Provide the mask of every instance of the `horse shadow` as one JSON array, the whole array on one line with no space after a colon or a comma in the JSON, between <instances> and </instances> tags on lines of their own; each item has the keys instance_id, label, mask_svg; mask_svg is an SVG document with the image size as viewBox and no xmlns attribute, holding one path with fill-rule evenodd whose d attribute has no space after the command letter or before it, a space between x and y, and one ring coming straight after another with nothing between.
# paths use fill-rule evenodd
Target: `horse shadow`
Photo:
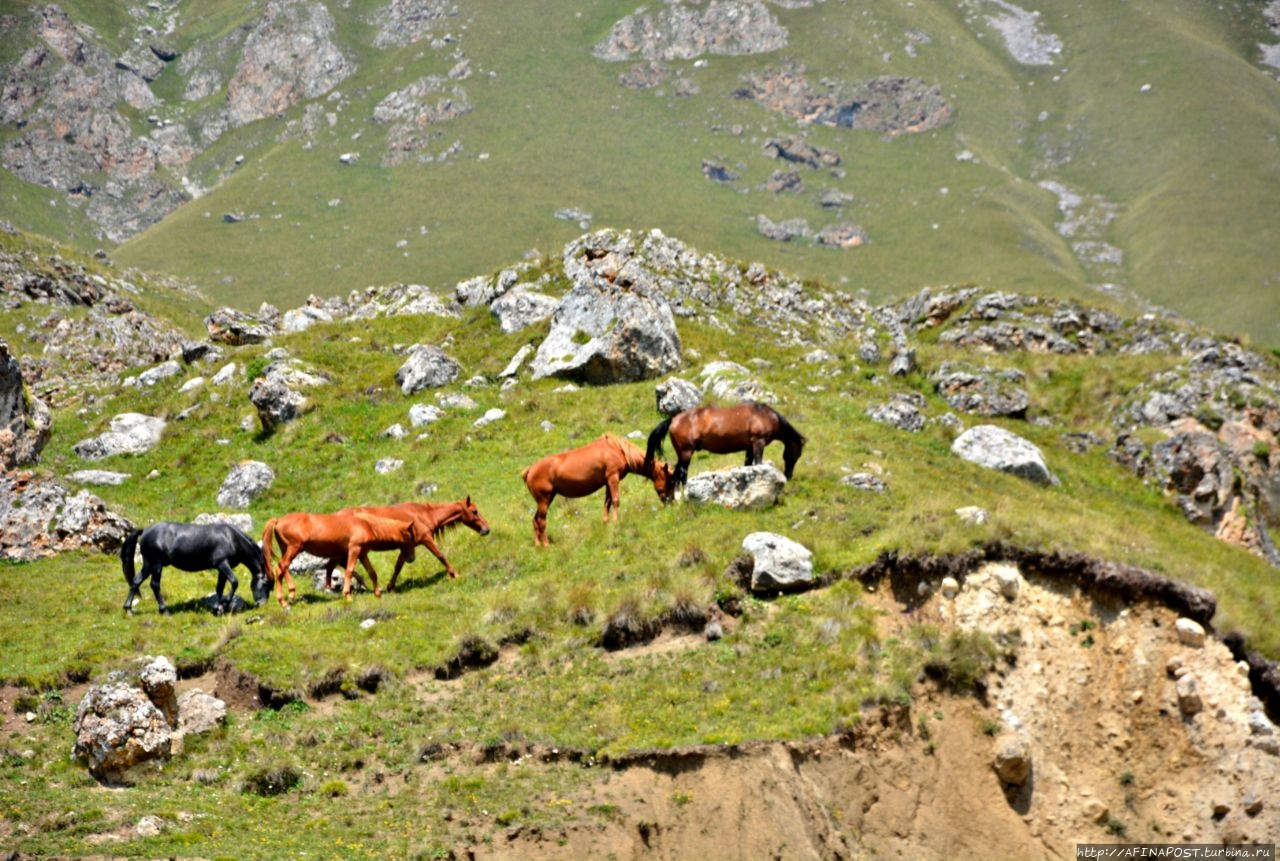
<instances>
[{"instance_id":1,"label":"horse shadow","mask_svg":"<svg viewBox=\"0 0 1280 861\"><path fill-rule=\"evenodd\" d=\"M385 592L383 594L400 594L435 586L448 578L445 570L442 568L426 576L407 577L403 571L401 577L396 584L395 591L391 593Z\"/></svg>"}]
</instances>

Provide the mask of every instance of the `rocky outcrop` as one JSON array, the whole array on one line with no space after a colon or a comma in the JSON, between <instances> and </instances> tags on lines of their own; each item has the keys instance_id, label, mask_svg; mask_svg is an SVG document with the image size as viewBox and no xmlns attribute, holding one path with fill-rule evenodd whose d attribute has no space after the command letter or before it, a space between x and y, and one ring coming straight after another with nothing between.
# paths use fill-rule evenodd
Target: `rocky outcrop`
<instances>
[{"instance_id":1,"label":"rocky outcrop","mask_svg":"<svg viewBox=\"0 0 1280 861\"><path fill-rule=\"evenodd\" d=\"M231 127L243 126L255 120L281 113L299 102L325 94L354 72L354 67L334 42L334 22L326 6L312 0L272 0L247 38L238 64L227 86L227 116Z\"/></svg>"},{"instance_id":2,"label":"rocky outcrop","mask_svg":"<svg viewBox=\"0 0 1280 861\"><path fill-rule=\"evenodd\" d=\"M0 558L10 561L21 562L50 557L62 552L81 549L94 549L110 553L118 551L125 537L133 527L127 519L108 510L102 500L85 490L73 494L54 479L23 470L0 473Z\"/></svg>"},{"instance_id":3,"label":"rocky outcrop","mask_svg":"<svg viewBox=\"0 0 1280 861\"><path fill-rule=\"evenodd\" d=\"M641 10L616 22L607 38L595 46L593 52L597 58L609 61L623 61L639 57L650 60L670 61L695 59L706 54L733 55L765 53L780 50L787 45L788 35L761 0L711 0L706 4L669 3L655 11Z\"/></svg>"},{"instance_id":4,"label":"rocky outcrop","mask_svg":"<svg viewBox=\"0 0 1280 861\"><path fill-rule=\"evenodd\" d=\"M42 401L29 395L24 386L21 369L17 359L10 353L8 343L0 338L0 472L23 466L30 466L38 462L40 453L50 436L52 419L49 407Z\"/></svg>"},{"instance_id":5,"label":"rocky outcrop","mask_svg":"<svg viewBox=\"0 0 1280 861\"><path fill-rule=\"evenodd\" d=\"M612 233L593 234L565 248L564 271L574 284L553 315L550 331L537 350L531 369L535 379L554 375L595 384L633 382L653 378L678 367L682 361L680 343L672 310L653 272L642 264L630 242L616 242Z\"/></svg>"},{"instance_id":6,"label":"rocky outcrop","mask_svg":"<svg viewBox=\"0 0 1280 861\"><path fill-rule=\"evenodd\" d=\"M998 370L987 366L976 367L961 363L944 363L933 377L936 390L952 408L962 412L985 417L999 416L1025 418L1031 400L1022 385L1027 375L1015 369Z\"/></svg>"},{"instance_id":7,"label":"rocky outcrop","mask_svg":"<svg viewBox=\"0 0 1280 861\"><path fill-rule=\"evenodd\" d=\"M797 122L840 128L869 130L891 135L922 132L937 128L949 122L952 110L938 85L930 85L917 77L885 76L858 83L826 81L821 89L805 79L803 66L791 63L744 76L742 87L735 91L734 97L754 101Z\"/></svg>"},{"instance_id":8,"label":"rocky outcrop","mask_svg":"<svg viewBox=\"0 0 1280 861\"><path fill-rule=\"evenodd\" d=\"M373 19L378 28L374 41L375 48L397 47L416 43L428 37L439 23L459 15L456 0L391 0Z\"/></svg>"},{"instance_id":9,"label":"rocky outcrop","mask_svg":"<svg viewBox=\"0 0 1280 861\"><path fill-rule=\"evenodd\" d=\"M429 128L470 113L473 108L463 87L438 76L427 76L386 96L378 103L373 112L373 121L387 126L387 149L382 161L383 166L395 166L423 153L434 136Z\"/></svg>"}]
</instances>

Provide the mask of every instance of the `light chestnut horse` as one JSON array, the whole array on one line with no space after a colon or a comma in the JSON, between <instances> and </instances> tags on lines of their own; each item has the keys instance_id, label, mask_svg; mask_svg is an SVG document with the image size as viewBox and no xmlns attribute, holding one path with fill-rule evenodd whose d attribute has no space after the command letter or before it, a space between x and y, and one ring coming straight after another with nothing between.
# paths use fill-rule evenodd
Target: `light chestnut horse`
<instances>
[{"instance_id":1,"label":"light chestnut horse","mask_svg":"<svg viewBox=\"0 0 1280 861\"><path fill-rule=\"evenodd\" d=\"M665 462L646 461L644 452L632 443L612 434L606 434L582 447L544 457L523 471L522 476L537 505L533 521L535 546L550 546L546 531L547 510L556 495L574 498L590 495L602 487L606 488L604 520L618 520L619 486L621 479L633 472L651 480L659 497L664 503L671 500L672 468Z\"/></svg>"},{"instance_id":2,"label":"light chestnut horse","mask_svg":"<svg viewBox=\"0 0 1280 861\"><path fill-rule=\"evenodd\" d=\"M363 513L375 516L415 522L419 545L427 547L444 565L449 578L456 578L459 574L447 559L436 542L447 527L466 525L483 537L490 533L489 525L469 496L462 500L445 503L432 503L404 502L386 506L366 506L343 509L340 513ZM406 561L412 561L412 555L408 556L402 551L397 558L395 569L387 587L387 592L394 591L397 579ZM334 565L336 560L330 560L330 566Z\"/></svg>"},{"instance_id":3,"label":"light chestnut horse","mask_svg":"<svg viewBox=\"0 0 1280 861\"><path fill-rule=\"evenodd\" d=\"M409 562L414 560L414 549L420 540L416 521L377 517L361 513L316 514L304 512L295 512L268 521L264 528L262 548L266 569L274 577L276 596L282 607L289 607L283 593L283 583L288 580L289 601L296 600L296 588L289 569L297 554L304 551L327 560L342 560L345 567L343 596L350 601L353 570L358 559L372 579L375 596L380 597L377 575L368 557L370 551L398 550ZM282 555L278 568L273 566L272 544L279 542Z\"/></svg>"},{"instance_id":4,"label":"light chestnut horse","mask_svg":"<svg viewBox=\"0 0 1280 861\"><path fill-rule=\"evenodd\" d=\"M775 440L784 443L784 475L790 481L807 439L771 406L748 401L732 407L695 406L661 422L651 431L647 441L646 463L651 462L656 454L661 453L663 441L669 433L677 458L672 493L686 483L689 463L695 451L702 450L717 454L746 451L745 466L761 464L765 447Z\"/></svg>"}]
</instances>

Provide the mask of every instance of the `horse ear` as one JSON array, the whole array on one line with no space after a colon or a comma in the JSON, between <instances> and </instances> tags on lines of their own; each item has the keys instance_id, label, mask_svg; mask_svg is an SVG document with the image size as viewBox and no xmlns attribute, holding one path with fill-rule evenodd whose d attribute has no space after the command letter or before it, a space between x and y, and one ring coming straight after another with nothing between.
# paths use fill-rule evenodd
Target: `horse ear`
<instances>
[{"instance_id":1,"label":"horse ear","mask_svg":"<svg viewBox=\"0 0 1280 861\"><path fill-rule=\"evenodd\" d=\"M465 503L468 506L472 505L471 504L471 498L469 494L466 496Z\"/></svg>"}]
</instances>

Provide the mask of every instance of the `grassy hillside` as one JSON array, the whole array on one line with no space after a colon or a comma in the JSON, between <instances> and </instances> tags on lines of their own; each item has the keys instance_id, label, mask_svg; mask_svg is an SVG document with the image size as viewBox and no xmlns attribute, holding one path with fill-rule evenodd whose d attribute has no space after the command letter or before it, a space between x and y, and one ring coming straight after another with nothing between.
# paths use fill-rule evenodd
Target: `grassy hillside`
<instances>
[{"instance_id":1,"label":"grassy hillside","mask_svg":"<svg viewBox=\"0 0 1280 861\"><path fill-rule=\"evenodd\" d=\"M1017 62L987 19L1002 9L987 3L821 3L810 9L770 9L791 34L788 49L774 54L672 62L673 78L654 91L625 89L616 80L632 64L597 61L590 51L635 4L547 2L528 7L472 0L434 31L453 38L445 47L371 48L373 1L332 5L341 47L359 66L334 97L317 100L335 119L308 138L297 130L305 106L228 133L186 169L209 192L115 252L125 262L192 277L217 300L253 307L264 298L281 303L392 281L426 283L439 289L535 250L554 250L581 230L553 213L570 206L591 214L594 226L658 227L694 243L880 298L911 292L925 284L969 282L1046 294L1089 294L1095 283L1111 283L1226 332L1246 333L1262 344L1280 343L1277 258L1268 240L1280 226L1279 88L1273 75L1256 65L1256 44L1267 37L1256 4L1234 2L1207 8L1192 2L1087 3L1040 8L1036 26L1063 43L1049 66ZM787 60L802 62L812 83L907 74L938 85L953 108L952 122L935 131L889 138L870 132L800 127L754 103L730 98L743 77ZM432 128L431 162L379 167L387 130L371 121L373 106L389 92L425 75L444 75L465 56L473 74L460 82L474 111ZM802 170L805 192L777 195L760 189L777 164L761 154L767 139L797 132L843 156L840 172ZM759 213L772 219L805 218L814 231L842 218L863 226L870 241L850 252L765 240L754 229ZM184 10L174 43L186 50L253 19L237 2ZM91 245L83 223L52 224L46 198L0 174L0 194L10 197L17 222ZM1042 181L1058 182L1109 212L1086 236L1064 237L1056 228L1062 216ZM1071 248L1081 240L1107 243L1124 253L1119 265L1099 266ZM97 4L71 4L109 42L122 26ZM181 121L187 111L174 82L162 76L155 86L168 102L157 113ZM720 186L701 176L702 160L715 158L741 176ZM839 213L818 206L824 189L854 197ZM694 84L694 94L676 96L676 76ZM339 154L359 151L359 163L340 165ZM239 224L222 223L228 211L247 215Z\"/></svg>"},{"instance_id":2,"label":"grassy hillside","mask_svg":"<svg viewBox=\"0 0 1280 861\"><path fill-rule=\"evenodd\" d=\"M118 558L86 554L0 567L8 608L0 617L1 687L17 716L32 711L36 725L12 736L0 775L0 829L32 855L83 855L85 838L116 833L130 853L188 855L233 838L239 856L366 857L448 857L449 847L510 827L549 828L610 816L607 805L580 811L565 801L596 771L580 767L640 751L692 745L804 739L842 731L878 705L906 702L926 663L971 678L995 661L998 645L976 638L942 638L926 625L889 639L877 633L877 609L851 573L885 553L953 554L995 542L1126 562L1216 590L1219 630L1238 629L1268 655L1280 655L1274 568L1188 524L1176 507L1112 461L1101 447L1080 455L1062 445L1063 431L1110 432L1100 408L1169 365L1164 357L990 356L989 362L1026 371L1035 422L1002 422L1040 445L1062 485L1046 489L962 462L949 451L953 432L938 423L915 435L874 423L864 412L897 392L922 393L932 416L947 410L923 374L895 382L856 359L851 342L828 342L831 363L805 361L811 346L784 347L747 321L734 321L735 334L686 320L679 325L690 378L707 361L726 359L749 365L810 442L780 505L755 514L660 503L641 478L623 481L620 523L601 523L602 496L554 502L550 514L551 548L532 547L532 504L518 473L537 458L608 433L647 432L657 421L652 382L564 391L559 380L454 384L444 391L474 398L475 410L451 410L421 438L387 439L381 433L431 393L405 398L393 381L406 344L441 343L464 366L461 379L494 378L521 345L541 340L543 328L506 336L484 309L456 319L417 317L326 325L229 354L243 368L260 367L267 349L281 349L334 380L312 391L314 410L271 436L241 425L252 412L245 380L223 390L178 391L183 378L146 390L120 384L58 416L41 468L63 475L86 465L71 449L122 411L139 411L171 419L159 449L101 464L133 475L126 484L94 491L140 525L217 510L216 490L231 467L249 458L271 464L278 479L249 509L256 527L283 513L407 499L472 497L493 528L488 538L461 529L447 534L443 547L462 577L451 581L427 552L408 568L396 593L344 602L300 582L300 599L287 613L274 603L227 618L212 615L202 602L213 576L166 570L162 585L173 614L160 617L146 589L133 616L121 613L125 590ZM184 755L131 790L108 795L65 755L76 699L64 689L151 654L170 655L184 673L198 675L220 662L250 674L289 706L234 715L225 729L188 741ZM724 574L749 532L782 532L811 548L825 588L766 601L750 596ZM676 649L612 653L599 646L606 626L684 631L707 607L737 603L743 611L723 640ZM522 771L517 761L482 771L440 753L473 750L479 758L534 747L568 757ZM849 471L880 470L890 491L872 495L839 483ZM148 812L174 824L155 837L132 836L133 823ZM926 369L962 354L925 340L920 359ZM985 526L966 525L954 511L970 504L992 513ZM740 463L739 457L700 454L692 472ZM385 456L404 459L403 469L381 476L373 465ZM451 681L449 667L474 660L490 664ZM507 417L481 429L473 421L492 406ZM393 557L374 557L385 580Z\"/></svg>"}]
</instances>

